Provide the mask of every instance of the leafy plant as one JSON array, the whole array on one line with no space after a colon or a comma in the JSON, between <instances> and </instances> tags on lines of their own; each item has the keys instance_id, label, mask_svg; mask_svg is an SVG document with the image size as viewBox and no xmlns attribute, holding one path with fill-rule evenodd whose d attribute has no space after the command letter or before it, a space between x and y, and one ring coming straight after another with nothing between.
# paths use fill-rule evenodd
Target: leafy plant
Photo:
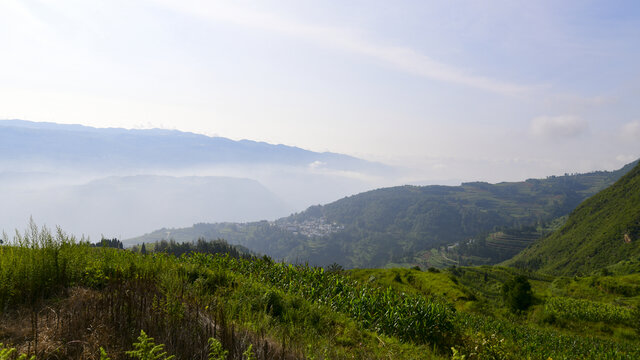
<instances>
[{"instance_id":1,"label":"leafy plant","mask_svg":"<svg viewBox=\"0 0 640 360\"><path fill-rule=\"evenodd\" d=\"M253 347L252 344L249 344L249 345L242 355L243 356L243 360L253 360L255 359L255 355L253 351Z\"/></svg>"},{"instance_id":2,"label":"leafy plant","mask_svg":"<svg viewBox=\"0 0 640 360\"><path fill-rule=\"evenodd\" d=\"M14 358L17 360L34 360L36 359L35 355L29 358L27 354L22 354L15 358L15 354L16 350L15 348L10 348L6 347L5 348L3 343L0 343L0 360L10 360Z\"/></svg>"},{"instance_id":3,"label":"leafy plant","mask_svg":"<svg viewBox=\"0 0 640 360\"><path fill-rule=\"evenodd\" d=\"M108 355L106 351L103 347L100 347L99 352L100 350L100 360L111 360L108 356Z\"/></svg>"},{"instance_id":4,"label":"leafy plant","mask_svg":"<svg viewBox=\"0 0 640 360\"><path fill-rule=\"evenodd\" d=\"M461 354L455 347L451 347L452 355L451 360L466 360L466 355Z\"/></svg>"},{"instance_id":5,"label":"leafy plant","mask_svg":"<svg viewBox=\"0 0 640 360\"><path fill-rule=\"evenodd\" d=\"M208 343L209 350L207 359L210 360L225 360L228 354L228 351L223 349L222 344L217 339L213 338L209 338Z\"/></svg>"},{"instance_id":6,"label":"leafy plant","mask_svg":"<svg viewBox=\"0 0 640 360\"><path fill-rule=\"evenodd\" d=\"M156 345L153 338L149 337L142 329L136 343L133 344L134 350L128 351L127 350L126 354L132 357L136 358L140 360L170 360L175 358L175 355L167 356L167 352L163 351L164 347L164 344L160 344Z\"/></svg>"}]
</instances>

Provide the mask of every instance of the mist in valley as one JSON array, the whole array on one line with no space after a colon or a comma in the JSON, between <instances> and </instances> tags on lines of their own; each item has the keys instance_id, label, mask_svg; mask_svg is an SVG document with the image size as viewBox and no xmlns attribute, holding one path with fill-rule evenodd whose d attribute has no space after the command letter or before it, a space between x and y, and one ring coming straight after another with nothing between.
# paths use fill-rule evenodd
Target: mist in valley
<instances>
[{"instance_id":1,"label":"mist in valley","mask_svg":"<svg viewBox=\"0 0 640 360\"><path fill-rule=\"evenodd\" d=\"M0 137L4 155L0 162L0 197L5 205L0 208L0 229L9 234L26 229L31 218L37 223L53 228L59 226L65 231L79 237L84 236L95 242L103 237L124 239L144 234L162 228L187 227L195 223L242 222L273 220L305 209L309 206L334 201L343 197L392 183L396 172L391 167L337 154L316 153L296 148L244 141L237 142L229 140L173 131L151 130L98 129L85 127L10 121L5 122Z\"/></svg>"}]
</instances>

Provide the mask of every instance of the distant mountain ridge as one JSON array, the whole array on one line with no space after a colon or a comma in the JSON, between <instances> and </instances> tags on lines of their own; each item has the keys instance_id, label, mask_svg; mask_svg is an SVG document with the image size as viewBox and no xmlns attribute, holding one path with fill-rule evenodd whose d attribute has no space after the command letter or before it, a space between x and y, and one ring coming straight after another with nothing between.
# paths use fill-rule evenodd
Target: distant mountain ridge
<instances>
[{"instance_id":1,"label":"distant mountain ridge","mask_svg":"<svg viewBox=\"0 0 640 360\"><path fill-rule=\"evenodd\" d=\"M560 275L589 274L619 263L632 261L640 264L640 163L629 172L614 184L580 204L569 216L564 226L550 235L537 242L506 263L513 266Z\"/></svg>"},{"instance_id":2,"label":"distant mountain ridge","mask_svg":"<svg viewBox=\"0 0 640 360\"><path fill-rule=\"evenodd\" d=\"M305 211L273 222L198 224L190 228L171 229L170 236L179 241L189 241L201 236L225 239L231 243L240 244L258 252L289 261L306 261L321 265L337 262L347 267L381 267L391 263L421 263L416 257L428 250L483 236L499 228L536 225L567 214L585 199L614 183L634 166L635 162L615 171L600 171L591 173L549 177L545 179L531 179L521 182L491 184L478 182L465 183L460 186L403 186L378 189L347 197L326 205L310 207ZM129 240L135 242L161 240L167 233L155 232Z\"/></svg>"},{"instance_id":3,"label":"distant mountain ridge","mask_svg":"<svg viewBox=\"0 0 640 360\"><path fill-rule=\"evenodd\" d=\"M221 137L214 137L182 131L158 129L132 130L117 128L96 128L80 125L73 125L33 122L21 120L0 120L0 163L19 164L26 162L53 163L77 167L81 166L93 168L99 160L99 166L118 168L135 167L152 168L160 166L190 166L218 164L258 163L296 165L308 165L314 162L333 169L342 170L384 171L389 169L386 165L371 162L346 155L328 152L318 153L291 146L271 144L247 140L236 141Z\"/></svg>"},{"instance_id":4,"label":"distant mountain ridge","mask_svg":"<svg viewBox=\"0 0 640 360\"><path fill-rule=\"evenodd\" d=\"M319 153L295 147L247 140L238 141L186 132L160 129L134 130L13 120L0 120L0 197L14 206L0 210L0 229L11 233L26 226L31 215L38 222L52 226L61 225L65 229L79 235L128 237L164 226L186 226L197 222L246 221L277 218L317 203L325 202L371 188L371 183L394 170L390 166L336 153ZM210 179L207 190L196 184L191 176ZM123 197L124 190L131 187L139 189ZM156 202L164 196L172 197L160 206ZM91 204L91 208L83 211L83 204ZM171 204L182 211L176 213ZM154 195L149 192L153 189L159 192Z\"/></svg>"}]
</instances>

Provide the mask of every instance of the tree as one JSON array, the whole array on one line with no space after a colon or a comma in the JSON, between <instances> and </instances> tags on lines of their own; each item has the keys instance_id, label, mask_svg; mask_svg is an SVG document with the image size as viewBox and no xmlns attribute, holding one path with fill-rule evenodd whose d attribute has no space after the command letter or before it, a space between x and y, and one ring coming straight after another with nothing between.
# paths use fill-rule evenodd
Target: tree
<instances>
[{"instance_id":1,"label":"tree","mask_svg":"<svg viewBox=\"0 0 640 360\"><path fill-rule=\"evenodd\" d=\"M326 267L326 271L330 273L341 273L345 270L344 269L341 265L336 262L334 262Z\"/></svg>"},{"instance_id":2,"label":"tree","mask_svg":"<svg viewBox=\"0 0 640 360\"><path fill-rule=\"evenodd\" d=\"M533 303L533 297L530 284L526 276L519 275L503 284L502 291L503 298L506 306L509 307L512 312L516 312L525 310Z\"/></svg>"},{"instance_id":3,"label":"tree","mask_svg":"<svg viewBox=\"0 0 640 360\"><path fill-rule=\"evenodd\" d=\"M146 247L144 242L141 247L141 250L140 251L142 255L146 255L147 253Z\"/></svg>"}]
</instances>

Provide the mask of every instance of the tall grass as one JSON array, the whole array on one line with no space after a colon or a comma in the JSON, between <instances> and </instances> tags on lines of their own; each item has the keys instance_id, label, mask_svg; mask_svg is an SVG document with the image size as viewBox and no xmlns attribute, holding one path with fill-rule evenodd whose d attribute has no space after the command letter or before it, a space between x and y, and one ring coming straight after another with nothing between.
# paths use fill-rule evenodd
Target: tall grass
<instances>
[{"instance_id":1,"label":"tall grass","mask_svg":"<svg viewBox=\"0 0 640 360\"><path fill-rule=\"evenodd\" d=\"M41 356L49 354L50 348L59 348L57 355L67 358L99 358L101 345L113 359L120 359L142 329L165 345L167 353L186 359L206 358L208 338L217 338L232 358L240 358L250 344L257 359L290 359L304 357L306 353L315 358L342 357L352 353L372 358L380 358L405 352L413 355L431 351L422 347L406 347L397 340L385 338L386 347L379 348L380 337L363 330L368 329L391 335L403 333L390 331L390 323L376 307L385 306L385 302L399 306L413 306L406 299L368 289L350 290L353 285L345 278L323 275L320 269L287 266L263 260L233 259L227 256L210 256L194 255L178 258L164 254L142 254L110 248L96 248L66 235L59 228L54 235L46 228L39 228L33 224L28 231L6 240L0 248L0 315L7 316L16 309L30 308L31 329L20 351ZM282 287L283 283L263 281L283 268L292 281L299 271L299 287ZM310 289L302 286L304 280L319 276L314 286L331 290L308 297ZM414 335L405 335L419 342L427 342ZM53 297L68 300L51 302Z\"/></svg>"},{"instance_id":2,"label":"tall grass","mask_svg":"<svg viewBox=\"0 0 640 360\"><path fill-rule=\"evenodd\" d=\"M145 255L125 250L92 247L65 234L59 229L53 234L46 228L39 228L32 224L29 230L10 239L6 235L0 248L0 315L7 316L17 309L28 309L31 323L26 345L19 346L19 352L44 358L48 356L60 358L99 359L101 345L113 360L123 359L142 329L166 347L162 350L179 359L206 359L209 354L210 338L217 339L229 359L239 359L249 351L256 359L341 358L436 358L447 355L451 345L472 358L630 358L640 358L636 343L624 343L539 329L502 320L456 312L448 302L361 283L343 274L305 265L293 265L273 262L269 259L245 259L222 255L189 254L179 257L156 253Z\"/></svg>"},{"instance_id":3,"label":"tall grass","mask_svg":"<svg viewBox=\"0 0 640 360\"><path fill-rule=\"evenodd\" d=\"M600 303L582 299L577 299L565 297L551 297L546 300L545 305L545 312L564 319L596 322L600 321L612 323L627 323L631 321L632 317L632 309L605 303Z\"/></svg>"},{"instance_id":4,"label":"tall grass","mask_svg":"<svg viewBox=\"0 0 640 360\"><path fill-rule=\"evenodd\" d=\"M399 293L389 288L385 289L361 284L355 280L337 273L328 272L321 268L307 266L278 263L263 259L250 260L197 255L189 258L189 261L202 264L215 269L229 269L237 273L253 278L261 283L269 284L286 293L295 294L349 316L361 324L364 328L418 344L430 343L437 346L448 347L456 336L452 321L455 311L451 305L443 302L426 298L422 296Z\"/></svg>"}]
</instances>

